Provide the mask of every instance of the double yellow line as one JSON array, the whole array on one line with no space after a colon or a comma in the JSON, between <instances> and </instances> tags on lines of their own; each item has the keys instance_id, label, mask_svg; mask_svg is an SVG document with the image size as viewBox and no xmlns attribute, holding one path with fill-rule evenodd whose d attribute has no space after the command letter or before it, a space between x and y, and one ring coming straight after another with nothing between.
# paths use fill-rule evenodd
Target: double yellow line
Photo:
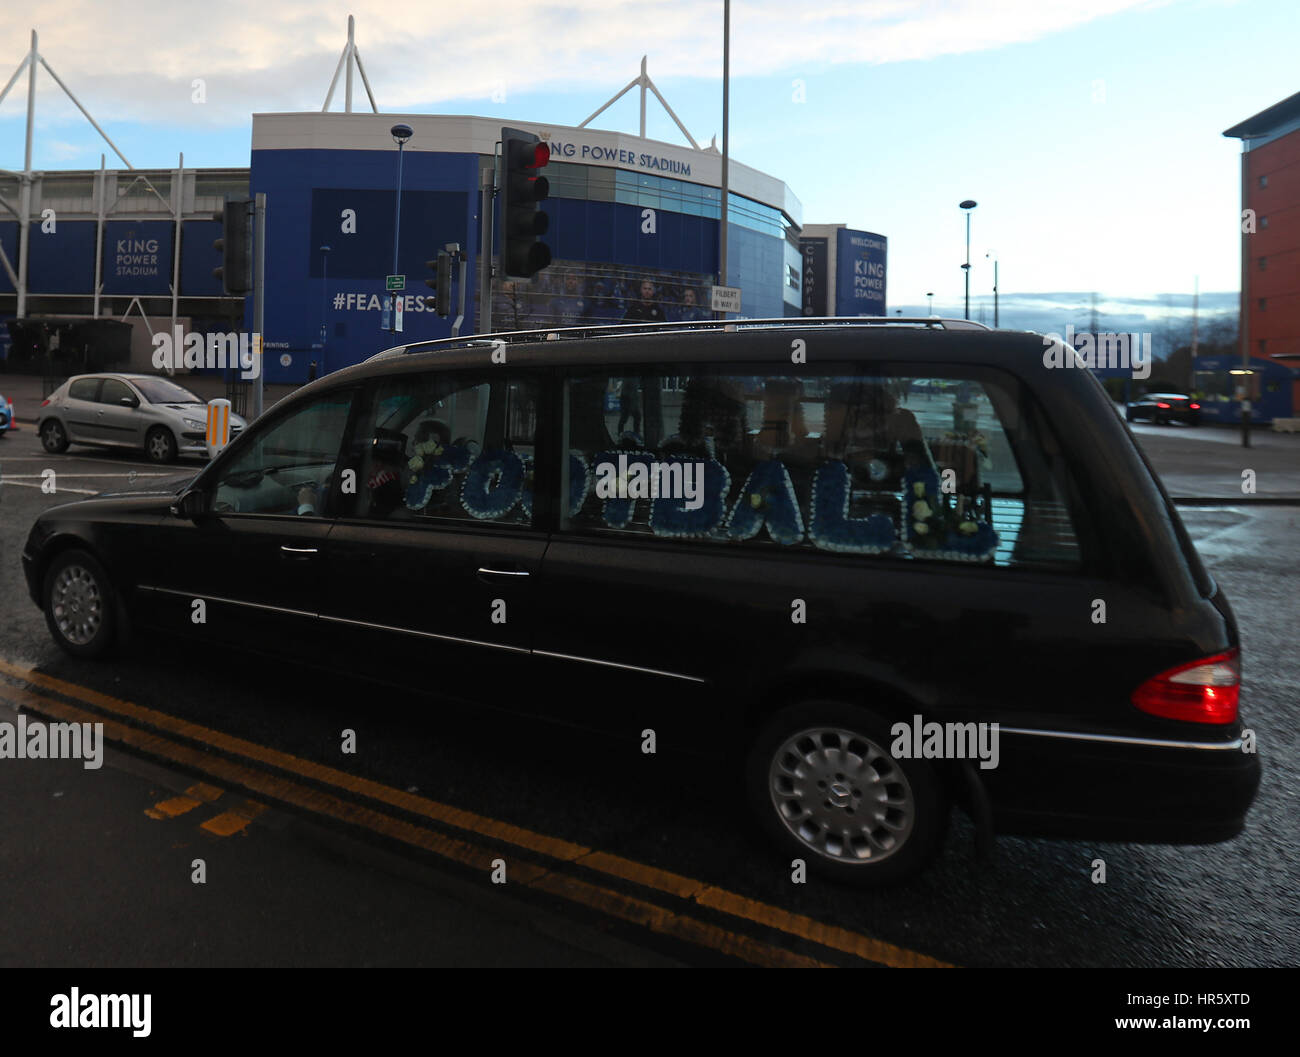
<instances>
[{"instance_id":1,"label":"double yellow line","mask_svg":"<svg viewBox=\"0 0 1300 1057\"><path fill-rule=\"evenodd\" d=\"M543 859L588 871L603 881L615 879L827 949L877 964L898 967L948 967L935 959L674 873L470 812L217 731L0 659L0 674L94 708L93 713L45 694L0 682L0 697L27 710L68 722L103 722L106 739L281 804L362 828L485 873L509 854L383 812L354 799L361 798ZM826 966L825 961L564 872L527 857L508 860L508 881L576 903L659 933L759 965L791 967ZM241 760L278 770L314 785L264 771ZM240 760L212 755L210 748ZM165 735L200 744L200 749Z\"/></svg>"}]
</instances>

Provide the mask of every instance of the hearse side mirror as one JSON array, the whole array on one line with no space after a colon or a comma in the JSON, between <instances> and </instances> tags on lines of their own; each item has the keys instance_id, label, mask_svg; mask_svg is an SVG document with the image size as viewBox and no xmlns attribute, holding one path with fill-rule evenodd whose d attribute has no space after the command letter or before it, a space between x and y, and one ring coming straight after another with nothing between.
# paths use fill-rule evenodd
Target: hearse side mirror
<instances>
[{"instance_id":1,"label":"hearse side mirror","mask_svg":"<svg viewBox=\"0 0 1300 1057\"><path fill-rule=\"evenodd\" d=\"M190 488L185 491L171 504L170 511L174 517L196 520L207 512L206 495L202 489L196 488Z\"/></svg>"},{"instance_id":2,"label":"hearse side mirror","mask_svg":"<svg viewBox=\"0 0 1300 1057\"><path fill-rule=\"evenodd\" d=\"M139 400L133 396L129 395L120 398L119 403L123 406L134 408L139 406Z\"/></svg>"}]
</instances>

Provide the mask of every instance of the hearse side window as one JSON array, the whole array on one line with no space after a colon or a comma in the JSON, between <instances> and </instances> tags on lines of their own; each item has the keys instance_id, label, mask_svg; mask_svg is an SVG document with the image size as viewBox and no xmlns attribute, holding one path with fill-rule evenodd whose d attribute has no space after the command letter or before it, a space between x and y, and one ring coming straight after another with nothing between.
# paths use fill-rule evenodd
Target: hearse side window
<instances>
[{"instance_id":1,"label":"hearse side window","mask_svg":"<svg viewBox=\"0 0 1300 1057\"><path fill-rule=\"evenodd\" d=\"M220 467L213 498L213 513L303 516L324 516L353 399L353 392L348 390L324 395L261 429L235 459Z\"/></svg>"},{"instance_id":2,"label":"hearse side window","mask_svg":"<svg viewBox=\"0 0 1300 1057\"><path fill-rule=\"evenodd\" d=\"M340 516L372 520L414 522L436 519L453 519L500 524L531 525L538 386L534 380L497 373L427 372L379 379L367 392L355 432L345 454L343 472L352 471L356 489L340 494Z\"/></svg>"},{"instance_id":3,"label":"hearse side window","mask_svg":"<svg viewBox=\"0 0 1300 1057\"><path fill-rule=\"evenodd\" d=\"M797 376L731 373L705 369L582 374L567 382L568 531L612 533L819 552L1014 566L1031 565L1078 568L1079 548L1052 462L1043 456L1020 408L1021 389L1013 379L985 370L865 373L847 364L835 373Z\"/></svg>"}]
</instances>

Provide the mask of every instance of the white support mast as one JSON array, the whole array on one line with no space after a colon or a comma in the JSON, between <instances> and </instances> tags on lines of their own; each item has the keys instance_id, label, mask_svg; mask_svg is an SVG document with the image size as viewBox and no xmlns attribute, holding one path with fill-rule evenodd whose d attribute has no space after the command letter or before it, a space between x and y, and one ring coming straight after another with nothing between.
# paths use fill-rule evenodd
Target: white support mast
<instances>
[{"instance_id":1,"label":"white support mast","mask_svg":"<svg viewBox=\"0 0 1300 1057\"><path fill-rule=\"evenodd\" d=\"M347 26L347 39L332 79L321 112L328 112L341 73L345 73L345 113L353 113L353 63L360 74L373 112L379 114L378 108L354 39L355 26L354 17L349 14Z\"/></svg>"}]
</instances>

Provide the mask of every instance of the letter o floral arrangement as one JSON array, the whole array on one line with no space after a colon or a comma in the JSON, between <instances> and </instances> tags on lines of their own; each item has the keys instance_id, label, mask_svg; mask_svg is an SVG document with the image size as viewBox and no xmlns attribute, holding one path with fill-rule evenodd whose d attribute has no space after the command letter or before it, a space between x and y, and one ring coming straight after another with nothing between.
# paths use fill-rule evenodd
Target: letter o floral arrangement
<instances>
[{"instance_id":1,"label":"letter o floral arrangement","mask_svg":"<svg viewBox=\"0 0 1300 1057\"><path fill-rule=\"evenodd\" d=\"M469 466L462 488L462 503L466 511L475 518L484 520L504 517L519 501L523 492L524 466L522 459L512 451L495 449L481 453Z\"/></svg>"}]
</instances>

